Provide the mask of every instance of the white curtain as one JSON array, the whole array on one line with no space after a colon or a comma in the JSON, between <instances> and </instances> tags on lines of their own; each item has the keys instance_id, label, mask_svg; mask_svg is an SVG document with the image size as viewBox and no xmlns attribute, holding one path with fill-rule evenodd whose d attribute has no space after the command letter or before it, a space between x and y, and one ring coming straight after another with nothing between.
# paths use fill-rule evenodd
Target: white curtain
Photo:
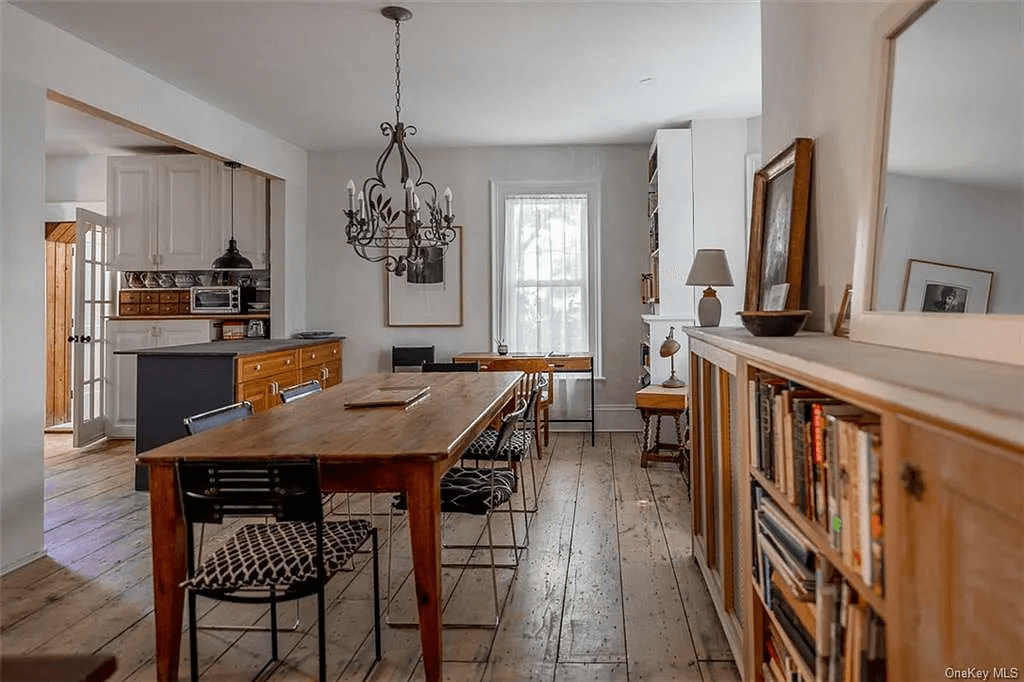
<instances>
[{"instance_id":1,"label":"white curtain","mask_svg":"<svg viewBox=\"0 0 1024 682\"><path fill-rule=\"evenodd\" d=\"M512 352L545 354L551 352L575 353L590 352L588 233L588 201L586 193L565 194L516 194L506 196L503 258L501 263L499 308L500 333ZM554 416L585 417L589 410L589 383L581 380L583 375L556 375Z\"/></svg>"}]
</instances>

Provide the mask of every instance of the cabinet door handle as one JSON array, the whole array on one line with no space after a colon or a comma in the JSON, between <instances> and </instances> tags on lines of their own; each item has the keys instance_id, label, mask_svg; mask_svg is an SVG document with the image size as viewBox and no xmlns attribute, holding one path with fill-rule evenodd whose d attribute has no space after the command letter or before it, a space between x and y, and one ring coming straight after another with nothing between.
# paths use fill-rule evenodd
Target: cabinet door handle
<instances>
[{"instance_id":1,"label":"cabinet door handle","mask_svg":"<svg viewBox=\"0 0 1024 682\"><path fill-rule=\"evenodd\" d=\"M923 478L919 467L909 462L904 462L900 474L900 479L905 491L919 501L921 500L923 494L924 488Z\"/></svg>"},{"instance_id":2,"label":"cabinet door handle","mask_svg":"<svg viewBox=\"0 0 1024 682\"><path fill-rule=\"evenodd\" d=\"M278 385L276 381L272 381L274 382L270 382L269 388L270 390L270 395L277 395L278 391Z\"/></svg>"},{"instance_id":3,"label":"cabinet door handle","mask_svg":"<svg viewBox=\"0 0 1024 682\"><path fill-rule=\"evenodd\" d=\"M329 375L329 371L327 367L322 367L320 371L321 377L325 382L328 379Z\"/></svg>"}]
</instances>

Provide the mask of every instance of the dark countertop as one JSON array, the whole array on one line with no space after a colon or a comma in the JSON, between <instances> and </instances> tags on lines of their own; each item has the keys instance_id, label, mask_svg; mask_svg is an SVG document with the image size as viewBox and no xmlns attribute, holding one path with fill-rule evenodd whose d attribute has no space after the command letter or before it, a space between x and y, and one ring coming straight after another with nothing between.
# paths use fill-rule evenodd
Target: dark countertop
<instances>
[{"instance_id":1,"label":"dark countertop","mask_svg":"<svg viewBox=\"0 0 1024 682\"><path fill-rule=\"evenodd\" d=\"M129 354L151 356L177 356L234 357L279 351L343 340L346 336L332 336L316 339L251 339L220 341L153 348L115 351L114 354Z\"/></svg>"}]
</instances>

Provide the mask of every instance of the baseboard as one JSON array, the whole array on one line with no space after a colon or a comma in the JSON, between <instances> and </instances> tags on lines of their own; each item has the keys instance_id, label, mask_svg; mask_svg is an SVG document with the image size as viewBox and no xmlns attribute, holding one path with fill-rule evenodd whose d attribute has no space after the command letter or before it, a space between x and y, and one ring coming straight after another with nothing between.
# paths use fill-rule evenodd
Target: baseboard
<instances>
[{"instance_id":1,"label":"baseboard","mask_svg":"<svg viewBox=\"0 0 1024 682\"><path fill-rule=\"evenodd\" d=\"M639 414L634 405L628 404L609 404L596 406L596 430L603 432L638 432L642 430L642 423ZM590 432L590 422L551 422L550 431L571 432ZM555 414L551 418L558 418Z\"/></svg>"},{"instance_id":2,"label":"baseboard","mask_svg":"<svg viewBox=\"0 0 1024 682\"><path fill-rule=\"evenodd\" d=\"M18 569L46 556L46 551L39 551L33 553L10 565L0 569L0 576L5 575L13 571Z\"/></svg>"}]
</instances>

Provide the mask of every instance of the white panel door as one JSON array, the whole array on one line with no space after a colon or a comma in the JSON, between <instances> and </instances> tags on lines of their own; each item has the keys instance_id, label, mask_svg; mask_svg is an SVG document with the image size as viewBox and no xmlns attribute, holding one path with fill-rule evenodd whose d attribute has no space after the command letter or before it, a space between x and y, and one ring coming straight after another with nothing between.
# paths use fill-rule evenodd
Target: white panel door
<instances>
[{"instance_id":1,"label":"white panel door","mask_svg":"<svg viewBox=\"0 0 1024 682\"><path fill-rule=\"evenodd\" d=\"M204 157L192 155L158 157L158 264L161 270L192 269L208 269L216 255L210 232L210 188L209 161Z\"/></svg>"},{"instance_id":2,"label":"white panel door","mask_svg":"<svg viewBox=\"0 0 1024 682\"><path fill-rule=\"evenodd\" d=\"M105 217L79 208L77 212L77 231L75 251L73 335L70 340L73 344L72 358L73 376L72 410L73 414L73 446L80 447L105 436L105 342L104 323L113 310L113 276L106 266L105 258L107 230Z\"/></svg>"},{"instance_id":3,"label":"white panel door","mask_svg":"<svg viewBox=\"0 0 1024 682\"><path fill-rule=\"evenodd\" d=\"M112 157L108 159L108 197L107 208L110 233L107 243L107 257L110 267L121 270L147 270L156 268L157 246L157 186L155 157L136 156L132 157Z\"/></svg>"},{"instance_id":4,"label":"white panel door","mask_svg":"<svg viewBox=\"0 0 1024 682\"><path fill-rule=\"evenodd\" d=\"M155 347L174 346L209 342L211 338L211 324L209 320L160 320L155 330Z\"/></svg>"},{"instance_id":5,"label":"white panel door","mask_svg":"<svg viewBox=\"0 0 1024 682\"><path fill-rule=\"evenodd\" d=\"M154 329L157 322L140 320L109 320L107 324L108 367L106 386L106 404L107 436L133 439L135 435L136 416L137 360L134 354L115 354L115 351L135 350L155 347Z\"/></svg>"}]
</instances>

